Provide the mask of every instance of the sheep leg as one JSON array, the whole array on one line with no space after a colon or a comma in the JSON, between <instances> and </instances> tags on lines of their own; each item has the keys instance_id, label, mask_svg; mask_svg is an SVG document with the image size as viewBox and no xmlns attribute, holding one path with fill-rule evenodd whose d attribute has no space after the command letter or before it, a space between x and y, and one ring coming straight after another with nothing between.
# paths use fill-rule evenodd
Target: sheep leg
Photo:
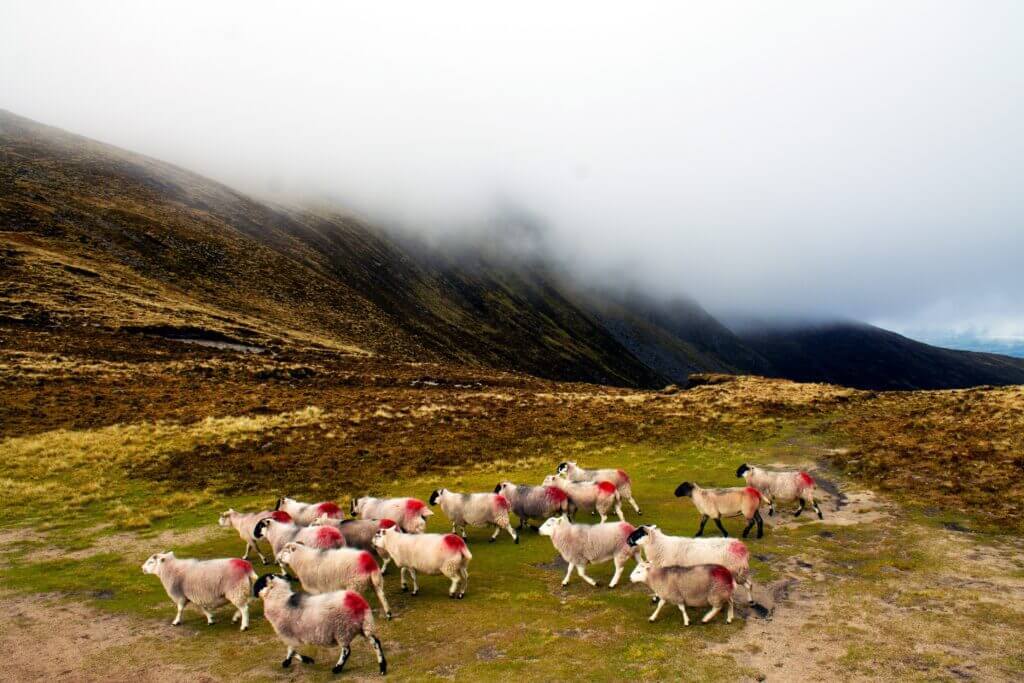
<instances>
[{"instance_id":1,"label":"sheep leg","mask_svg":"<svg viewBox=\"0 0 1024 683\"><path fill-rule=\"evenodd\" d=\"M182 614L184 609L187 604L187 599L182 599L176 603L177 611L176 618L172 621L172 625L176 626L182 624Z\"/></svg>"},{"instance_id":2,"label":"sheep leg","mask_svg":"<svg viewBox=\"0 0 1024 683\"><path fill-rule=\"evenodd\" d=\"M799 498L799 507L795 510L794 515L795 517L799 517L803 510L805 506L805 502L803 498Z\"/></svg>"},{"instance_id":3,"label":"sheep leg","mask_svg":"<svg viewBox=\"0 0 1024 683\"><path fill-rule=\"evenodd\" d=\"M389 621L392 617L392 613L384 592L383 580L379 573L372 575L372 580L373 589L380 603L385 615L385 616Z\"/></svg>"},{"instance_id":4,"label":"sheep leg","mask_svg":"<svg viewBox=\"0 0 1024 683\"><path fill-rule=\"evenodd\" d=\"M748 522L744 529L742 533L742 538L747 538L749 532L756 522L756 518L757 517L753 516L748 519Z\"/></svg>"},{"instance_id":5,"label":"sheep leg","mask_svg":"<svg viewBox=\"0 0 1024 683\"><path fill-rule=\"evenodd\" d=\"M759 510L757 510L754 517L756 521L757 525L757 538L759 539L763 537L763 528L764 524L762 515L760 514Z\"/></svg>"},{"instance_id":6,"label":"sheep leg","mask_svg":"<svg viewBox=\"0 0 1024 683\"><path fill-rule=\"evenodd\" d=\"M467 535L466 525L464 523L461 527L461 536L464 540L468 538Z\"/></svg>"},{"instance_id":7,"label":"sheep leg","mask_svg":"<svg viewBox=\"0 0 1024 683\"><path fill-rule=\"evenodd\" d=\"M769 513L768 511L769 516L774 516L775 511L773 499L767 495L762 492L762 497L764 501L768 503L769 509Z\"/></svg>"},{"instance_id":8,"label":"sheep leg","mask_svg":"<svg viewBox=\"0 0 1024 683\"><path fill-rule=\"evenodd\" d=\"M204 608L200 608L206 617L208 625L214 625L214 618L212 613Z\"/></svg>"},{"instance_id":9,"label":"sheep leg","mask_svg":"<svg viewBox=\"0 0 1024 683\"><path fill-rule=\"evenodd\" d=\"M819 519L823 519L823 514L818 504L814 499L812 495L809 495L808 498L810 503L814 510L818 514Z\"/></svg>"},{"instance_id":10,"label":"sheep leg","mask_svg":"<svg viewBox=\"0 0 1024 683\"><path fill-rule=\"evenodd\" d=\"M714 520L715 524L722 533L723 537L728 537L729 535L725 528L723 526L721 522L721 518L717 516Z\"/></svg>"},{"instance_id":11,"label":"sheep leg","mask_svg":"<svg viewBox=\"0 0 1024 683\"><path fill-rule=\"evenodd\" d=\"M701 517L699 529L695 536L698 537L702 536L703 532L704 532L705 526L709 518L709 516L705 514L702 514Z\"/></svg>"},{"instance_id":12,"label":"sheep leg","mask_svg":"<svg viewBox=\"0 0 1024 683\"><path fill-rule=\"evenodd\" d=\"M455 598L457 595L459 587L461 583L461 574L457 569L456 572L450 577L452 582L450 587L449 594L449 598Z\"/></svg>"},{"instance_id":13,"label":"sheep leg","mask_svg":"<svg viewBox=\"0 0 1024 683\"><path fill-rule=\"evenodd\" d=\"M626 522L621 506L621 502L617 501L615 504L615 511L617 515L621 522Z\"/></svg>"},{"instance_id":14,"label":"sheep leg","mask_svg":"<svg viewBox=\"0 0 1024 683\"><path fill-rule=\"evenodd\" d=\"M281 663L282 668L289 668L295 655L295 650L293 647L289 647L287 651L285 659Z\"/></svg>"},{"instance_id":15,"label":"sheep leg","mask_svg":"<svg viewBox=\"0 0 1024 683\"><path fill-rule=\"evenodd\" d=\"M496 525L495 529L493 534L488 541L492 543L495 542L497 538L501 531L501 527Z\"/></svg>"},{"instance_id":16,"label":"sheep leg","mask_svg":"<svg viewBox=\"0 0 1024 683\"><path fill-rule=\"evenodd\" d=\"M562 583L563 586L567 586L569 584L574 567L573 563L569 562L568 565L568 569L565 577Z\"/></svg>"},{"instance_id":17,"label":"sheep leg","mask_svg":"<svg viewBox=\"0 0 1024 683\"><path fill-rule=\"evenodd\" d=\"M618 583L624 570L627 559L620 560L617 556L614 560L615 570L612 579L609 584L609 588L614 588Z\"/></svg>"},{"instance_id":18,"label":"sheep leg","mask_svg":"<svg viewBox=\"0 0 1024 683\"><path fill-rule=\"evenodd\" d=\"M368 638L374 651L379 665L379 671L381 675L385 675L387 671L387 664L380 641L377 637L372 635Z\"/></svg>"},{"instance_id":19,"label":"sheep leg","mask_svg":"<svg viewBox=\"0 0 1024 683\"><path fill-rule=\"evenodd\" d=\"M752 593L752 580L748 577L743 583L744 586L748 594L748 601L751 605L755 603Z\"/></svg>"},{"instance_id":20,"label":"sheep leg","mask_svg":"<svg viewBox=\"0 0 1024 683\"><path fill-rule=\"evenodd\" d=\"M600 514L600 523L605 523L607 519L606 513L602 512Z\"/></svg>"},{"instance_id":21,"label":"sheep leg","mask_svg":"<svg viewBox=\"0 0 1024 683\"><path fill-rule=\"evenodd\" d=\"M383 559L380 571L381 575L385 574L388 566L391 561L391 557L387 557Z\"/></svg>"},{"instance_id":22,"label":"sheep leg","mask_svg":"<svg viewBox=\"0 0 1024 683\"><path fill-rule=\"evenodd\" d=\"M727 617L726 621L728 625L733 621L734 615L734 604L731 597L728 603Z\"/></svg>"},{"instance_id":23,"label":"sheep leg","mask_svg":"<svg viewBox=\"0 0 1024 683\"><path fill-rule=\"evenodd\" d=\"M332 669L332 673L337 674L341 673L347 660L351 653L350 645L347 644L343 646L338 662Z\"/></svg>"},{"instance_id":24,"label":"sheep leg","mask_svg":"<svg viewBox=\"0 0 1024 683\"><path fill-rule=\"evenodd\" d=\"M412 580L413 588L411 595L416 596L418 593L418 582L417 577L416 570L410 567L408 570Z\"/></svg>"},{"instance_id":25,"label":"sheep leg","mask_svg":"<svg viewBox=\"0 0 1024 683\"><path fill-rule=\"evenodd\" d=\"M654 622L657 618L661 610L666 603L664 599L659 598L657 607L654 612L649 618L649 622Z\"/></svg>"},{"instance_id":26,"label":"sheep leg","mask_svg":"<svg viewBox=\"0 0 1024 683\"><path fill-rule=\"evenodd\" d=\"M468 587L468 570L465 566L460 569L460 575L462 579L462 583L458 598L461 599L463 598Z\"/></svg>"},{"instance_id":27,"label":"sheep leg","mask_svg":"<svg viewBox=\"0 0 1024 683\"><path fill-rule=\"evenodd\" d=\"M405 593L408 589L406 581L406 567L400 567L400 580L401 590Z\"/></svg>"},{"instance_id":28,"label":"sheep leg","mask_svg":"<svg viewBox=\"0 0 1024 683\"><path fill-rule=\"evenodd\" d=\"M257 543L253 542L252 544L252 548L256 553L260 559L263 565L267 565L268 561L267 560L260 550ZM243 559L247 558L249 549L247 544L246 554Z\"/></svg>"},{"instance_id":29,"label":"sheep leg","mask_svg":"<svg viewBox=\"0 0 1024 683\"><path fill-rule=\"evenodd\" d=\"M702 623L708 623L721 609L721 605L715 606L702 618Z\"/></svg>"},{"instance_id":30,"label":"sheep leg","mask_svg":"<svg viewBox=\"0 0 1024 683\"><path fill-rule=\"evenodd\" d=\"M249 613L248 604L246 603L238 607L238 612L232 620L233 624L239 617L241 620L240 630L243 631L247 630L249 625Z\"/></svg>"},{"instance_id":31,"label":"sheep leg","mask_svg":"<svg viewBox=\"0 0 1024 683\"><path fill-rule=\"evenodd\" d=\"M684 626L688 627L690 624L688 614L685 607L685 604L680 604L679 607L682 613L684 621Z\"/></svg>"},{"instance_id":32,"label":"sheep leg","mask_svg":"<svg viewBox=\"0 0 1024 683\"><path fill-rule=\"evenodd\" d=\"M514 529L510 525L506 525L505 529L506 529L509 534L512 538L515 544L519 544L519 536Z\"/></svg>"},{"instance_id":33,"label":"sheep leg","mask_svg":"<svg viewBox=\"0 0 1024 683\"><path fill-rule=\"evenodd\" d=\"M589 584L592 586L597 586L599 585L597 581L590 577L585 573L585 565L577 565L576 569L579 576Z\"/></svg>"}]
</instances>

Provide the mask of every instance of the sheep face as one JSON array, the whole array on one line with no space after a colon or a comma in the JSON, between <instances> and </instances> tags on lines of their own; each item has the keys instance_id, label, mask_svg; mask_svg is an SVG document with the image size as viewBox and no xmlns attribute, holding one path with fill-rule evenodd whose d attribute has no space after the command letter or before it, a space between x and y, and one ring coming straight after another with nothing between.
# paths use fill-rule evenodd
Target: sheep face
<instances>
[{"instance_id":1,"label":"sheep face","mask_svg":"<svg viewBox=\"0 0 1024 683\"><path fill-rule=\"evenodd\" d=\"M291 556L298 549L301 544L296 542L290 542L284 546L277 556L277 559L280 564L289 564Z\"/></svg>"},{"instance_id":2,"label":"sheep face","mask_svg":"<svg viewBox=\"0 0 1024 683\"><path fill-rule=\"evenodd\" d=\"M431 506L436 505L438 498L442 495L448 492L448 489L442 488L432 492L430 496L428 501Z\"/></svg>"},{"instance_id":3,"label":"sheep face","mask_svg":"<svg viewBox=\"0 0 1024 683\"><path fill-rule=\"evenodd\" d=\"M350 516L353 518L357 518L362 508L362 505L365 498L361 497L359 498L353 498L350 505Z\"/></svg>"},{"instance_id":4,"label":"sheep face","mask_svg":"<svg viewBox=\"0 0 1024 683\"><path fill-rule=\"evenodd\" d=\"M748 464L745 463L740 465L736 471L736 478L742 478L746 472L751 469Z\"/></svg>"},{"instance_id":5,"label":"sheep face","mask_svg":"<svg viewBox=\"0 0 1024 683\"><path fill-rule=\"evenodd\" d=\"M500 493L504 494L507 489L511 489L515 486L512 482L504 481L497 484L494 490L494 493Z\"/></svg>"},{"instance_id":6,"label":"sheep face","mask_svg":"<svg viewBox=\"0 0 1024 683\"><path fill-rule=\"evenodd\" d=\"M646 562L638 562L637 566L633 570L630 575L630 581L633 583L645 583L647 579L648 571L651 565Z\"/></svg>"},{"instance_id":7,"label":"sheep face","mask_svg":"<svg viewBox=\"0 0 1024 683\"><path fill-rule=\"evenodd\" d=\"M561 475L566 475L570 462L562 462L557 466L556 470L556 474ZM574 464L576 463L571 463Z\"/></svg>"},{"instance_id":8,"label":"sheep face","mask_svg":"<svg viewBox=\"0 0 1024 683\"><path fill-rule=\"evenodd\" d=\"M693 484L689 482L683 482L676 488L675 493L675 497L687 497L692 495L694 488Z\"/></svg>"},{"instance_id":9,"label":"sheep face","mask_svg":"<svg viewBox=\"0 0 1024 683\"><path fill-rule=\"evenodd\" d=\"M265 599L271 595L276 591L291 591L290 583L287 577L283 575L267 574L260 577L253 586L253 595L260 598Z\"/></svg>"},{"instance_id":10,"label":"sheep face","mask_svg":"<svg viewBox=\"0 0 1024 683\"><path fill-rule=\"evenodd\" d=\"M279 511L283 506L296 502L292 499L287 497L282 497L277 500L274 509Z\"/></svg>"},{"instance_id":11,"label":"sheep face","mask_svg":"<svg viewBox=\"0 0 1024 683\"><path fill-rule=\"evenodd\" d=\"M555 486L559 478L555 475L546 475L542 483L543 486Z\"/></svg>"},{"instance_id":12,"label":"sheep face","mask_svg":"<svg viewBox=\"0 0 1024 683\"><path fill-rule=\"evenodd\" d=\"M235 513L234 509L230 509L225 512L221 514L218 520L218 525L221 527L231 527L231 518Z\"/></svg>"},{"instance_id":13,"label":"sheep face","mask_svg":"<svg viewBox=\"0 0 1024 683\"><path fill-rule=\"evenodd\" d=\"M411 533L421 533L425 530L427 522L425 517L429 514L433 514L432 511L425 510L421 516L418 516L414 519L406 523L406 530Z\"/></svg>"},{"instance_id":14,"label":"sheep face","mask_svg":"<svg viewBox=\"0 0 1024 683\"><path fill-rule=\"evenodd\" d=\"M563 517L552 517L545 521L539 529L538 534L545 536L552 536L555 529L560 525L569 522Z\"/></svg>"},{"instance_id":15,"label":"sheep face","mask_svg":"<svg viewBox=\"0 0 1024 683\"><path fill-rule=\"evenodd\" d=\"M627 539L627 544L632 547L642 547L648 544L650 541L649 531L658 528L653 525L645 525L637 528Z\"/></svg>"},{"instance_id":16,"label":"sheep face","mask_svg":"<svg viewBox=\"0 0 1024 683\"><path fill-rule=\"evenodd\" d=\"M386 528L382 528L373 536L372 543L375 548L384 548L385 542L385 537L389 534L400 533L397 527L390 527Z\"/></svg>"},{"instance_id":17,"label":"sheep face","mask_svg":"<svg viewBox=\"0 0 1024 683\"><path fill-rule=\"evenodd\" d=\"M164 553L157 553L149 557L142 566L142 570L144 574L154 574L158 573L159 567L162 564L169 558L173 558L174 556L173 552L168 552Z\"/></svg>"}]
</instances>

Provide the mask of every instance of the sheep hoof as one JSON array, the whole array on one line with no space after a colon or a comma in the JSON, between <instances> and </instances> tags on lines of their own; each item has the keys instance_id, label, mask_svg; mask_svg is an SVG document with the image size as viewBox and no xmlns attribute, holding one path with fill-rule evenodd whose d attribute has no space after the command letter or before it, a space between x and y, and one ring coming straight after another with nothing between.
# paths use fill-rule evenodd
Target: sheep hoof
<instances>
[{"instance_id":1,"label":"sheep hoof","mask_svg":"<svg viewBox=\"0 0 1024 683\"><path fill-rule=\"evenodd\" d=\"M418 593L418 588L417 590L413 590L411 593L411 596L416 596Z\"/></svg>"},{"instance_id":2,"label":"sheep hoof","mask_svg":"<svg viewBox=\"0 0 1024 683\"><path fill-rule=\"evenodd\" d=\"M314 664L315 662L313 658L303 655L300 654L299 656L302 663L305 664Z\"/></svg>"},{"instance_id":3,"label":"sheep hoof","mask_svg":"<svg viewBox=\"0 0 1024 683\"><path fill-rule=\"evenodd\" d=\"M457 595L457 599L461 600L464 599L464 593L460 593Z\"/></svg>"},{"instance_id":4,"label":"sheep hoof","mask_svg":"<svg viewBox=\"0 0 1024 683\"><path fill-rule=\"evenodd\" d=\"M332 673L335 674L339 674L341 673L343 669L343 665L337 665L332 668Z\"/></svg>"},{"instance_id":5,"label":"sheep hoof","mask_svg":"<svg viewBox=\"0 0 1024 683\"><path fill-rule=\"evenodd\" d=\"M385 616L387 620L391 620L392 618L392 612L389 611L385 613Z\"/></svg>"},{"instance_id":6,"label":"sheep hoof","mask_svg":"<svg viewBox=\"0 0 1024 683\"><path fill-rule=\"evenodd\" d=\"M655 621L655 617L651 616L648 621L651 623L654 623Z\"/></svg>"},{"instance_id":7,"label":"sheep hoof","mask_svg":"<svg viewBox=\"0 0 1024 683\"><path fill-rule=\"evenodd\" d=\"M514 543L517 544L521 543L520 542L519 538L517 535L514 539Z\"/></svg>"},{"instance_id":8,"label":"sheep hoof","mask_svg":"<svg viewBox=\"0 0 1024 683\"><path fill-rule=\"evenodd\" d=\"M493 543L497 540L494 538L490 538L488 542L491 543Z\"/></svg>"},{"instance_id":9,"label":"sheep hoof","mask_svg":"<svg viewBox=\"0 0 1024 683\"><path fill-rule=\"evenodd\" d=\"M290 667L292 662L291 658L285 658L287 659L283 660L281 664L282 668L288 668Z\"/></svg>"},{"instance_id":10,"label":"sheep hoof","mask_svg":"<svg viewBox=\"0 0 1024 683\"><path fill-rule=\"evenodd\" d=\"M642 516L643 515L642 511L638 510L637 509L637 514L638 516Z\"/></svg>"},{"instance_id":11,"label":"sheep hoof","mask_svg":"<svg viewBox=\"0 0 1024 683\"><path fill-rule=\"evenodd\" d=\"M408 590L408 589L407 585L403 585L405 584L401 585L401 591L403 592L407 592Z\"/></svg>"}]
</instances>

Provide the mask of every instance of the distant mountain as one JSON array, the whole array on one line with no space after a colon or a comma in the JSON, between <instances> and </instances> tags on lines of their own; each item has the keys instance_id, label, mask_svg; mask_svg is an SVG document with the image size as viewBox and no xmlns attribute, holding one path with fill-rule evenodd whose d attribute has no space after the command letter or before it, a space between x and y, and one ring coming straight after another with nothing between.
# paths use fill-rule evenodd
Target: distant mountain
<instances>
[{"instance_id":1,"label":"distant mountain","mask_svg":"<svg viewBox=\"0 0 1024 683\"><path fill-rule=\"evenodd\" d=\"M872 327L846 326L736 335L694 302L684 299L663 302L635 293L588 289L566 279L542 260L501 247L433 247L383 231L334 209L296 209L258 200L180 168L83 138L0 111L0 328L59 335L86 345L98 334L146 335L266 348L293 346L427 363L444 362L523 372L553 379L648 387L684 382L692 371L760 374L878 388L941 387L1024 382L1024 361L933 348Z\"/></svg>"}]
</instances>

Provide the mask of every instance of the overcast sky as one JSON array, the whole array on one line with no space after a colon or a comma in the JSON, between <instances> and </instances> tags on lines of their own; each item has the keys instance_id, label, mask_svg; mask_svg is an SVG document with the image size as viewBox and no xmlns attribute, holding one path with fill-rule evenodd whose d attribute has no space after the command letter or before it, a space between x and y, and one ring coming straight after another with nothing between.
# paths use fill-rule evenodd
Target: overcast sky
<instances>
[{"instance_id":1,"label":"overcast sky","mask_svg":"<svg viewBox=\"0 0 1024 683\"><path fill-rule=\"evenodd\" d=\"M556 255L602 282L630 277L653 292L690 294L714 312L834 316L879 322L920 337L952 331L1024 336L1024 1L595 3L391 3L57 2L0 0L0 108L182 165L253 192L338 197L360 212L420 230L456 230L487 223L501 205L512 204L543 218Z\"/></svg>"}]
</instances>

